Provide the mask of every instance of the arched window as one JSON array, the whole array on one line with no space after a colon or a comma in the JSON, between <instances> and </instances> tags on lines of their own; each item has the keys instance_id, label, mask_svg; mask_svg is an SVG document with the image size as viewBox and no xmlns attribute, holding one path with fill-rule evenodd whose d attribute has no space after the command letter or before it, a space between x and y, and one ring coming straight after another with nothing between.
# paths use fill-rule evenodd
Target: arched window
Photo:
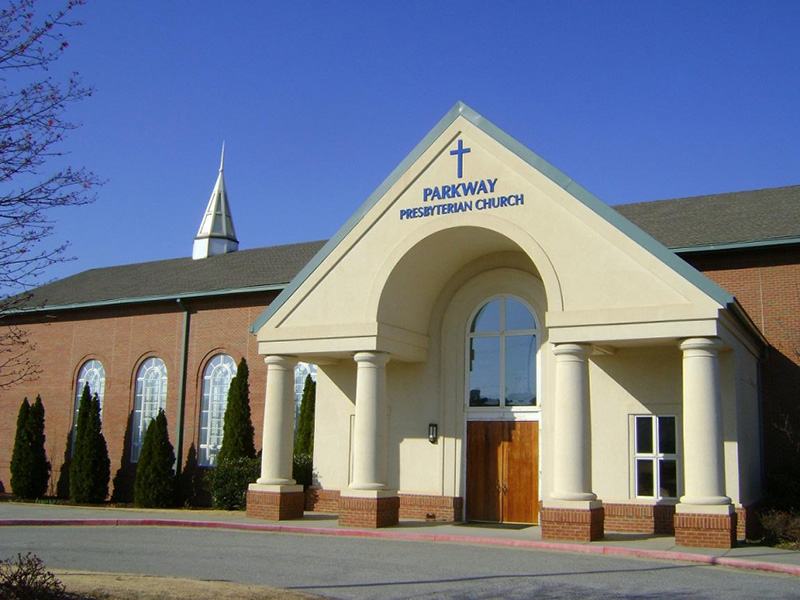
<instances>
[{"instance_id":1,"label":"arched window","mask_svg":"<svg viewBox=\"0 0 800 600\"><path fill-rule=\"evenodd\" d=\"M81 368L77 379L75 405L73 427L73 435L77 422L77 416L84 387L88 384L91 394L93 395L97 394L99 401L102 415L102 411L105 386L105 370L102 364L99 360L92 359L84 363Z\"/></svg>"},{"instance_id":2,"label":"arched window","mask_svg":"<svg viewBox=\"0 0 800 600\"><path fill-rule=\"evenodd\" d=\"M167 370L163 361L155 356L144 361L137 372L134 411L132 421L131 444L131 461L137 463L147 428L150 422L157 414L160 409L164 409L166 405L167 387Z\"/></svg>"},{"instance_id":3,"label":"arched window","mask_svg":"<svg viewBox=\"0 0 800 600\"><path fill-rule=\"evenodd\" d=\"M199 466L214 466L216 462L216 456L221 446L223 438L224 417L227 404L227 396L231 381L236 374L237 368L233 358L224 354L220 354L213 357L205 367L202 386L198 460Z\"/></svg>"},{"instance_id":4,"label":"arched window","mask_svg":"<svg viewBox=\"0 0 800 600\"><path fill-rule=\"evenodd\" d=\"M471 322L468 337L468 360L469 388L468 407L503 407L536 406L536 356L538 348L536 337L537 329L535 319L529 308L520 301L510 296L500 296L489 301L478 310Z\"/></svg>"}]
</instances>

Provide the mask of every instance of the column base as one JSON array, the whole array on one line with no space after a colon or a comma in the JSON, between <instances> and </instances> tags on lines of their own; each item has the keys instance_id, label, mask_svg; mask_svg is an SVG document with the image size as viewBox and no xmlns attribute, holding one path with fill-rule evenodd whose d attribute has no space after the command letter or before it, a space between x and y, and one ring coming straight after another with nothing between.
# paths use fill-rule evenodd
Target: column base
<instances>
[{"instance_id":1,"label":"column base","mask_svg":"<svg viewBox=\"0 0 800 600\"><path fill-rule=\"evenodd\" d=\"M558 506L544 506L541 511L540 516L542 539L589 542L604 539L604 507L598 502L590 502L586 508L569 508Z\"/></svg>"},{"instance_id":2,"label":"column base","mask_svg":"<svg viewBox=\"0 0 800 600\"><path fill-rule=\"evenodd\" d=\"M305 498L302 485L272 485L250 484L247 492L246 511L247 516L253 518L278 521L283 520L298 519L303 517Z\"/></svg>"},{"instance_id":3,"label":"column base","mask_svg":"<svg viewBox=\"0 0 800 600\"><path fill-rule=\"evenodd\" d=\"M342 492L339 501L339 525L348 527L377 528L394 526L398 524L399 518L400 499L395 492L384 491L370 492Z\"/></svg>"},{"instance_id":4,"label":"column base","mask_svg":"<svg viewBox=\"0 0 800 600\"><path fill-rule=\"evenodd\" d=\"M725 506L715 507L722 510L703 512L687 512L698 507L682 507L678 505L674 520L676 545L690 547L723 548L731 548L735 546L737 541L737 515L732 506Z\"/></svg>"}]
</instances>

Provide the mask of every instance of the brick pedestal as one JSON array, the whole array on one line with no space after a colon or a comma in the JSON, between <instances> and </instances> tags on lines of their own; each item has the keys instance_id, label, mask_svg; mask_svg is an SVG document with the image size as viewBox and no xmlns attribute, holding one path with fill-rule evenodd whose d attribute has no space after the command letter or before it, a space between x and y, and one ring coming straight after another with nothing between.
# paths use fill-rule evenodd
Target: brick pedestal
<instances>
[{"instance_id":1,"label":"brick pedestal","mask_svg":"<svg viewBox=\"0 0 800 600\"><path fill-rule=\"evenodd\" d=\"M251 484L247 492L246 513L248 517L274 521L296 519L303 518L305 495L301 486L263 486L256 484ZM283 488L281 489L263 489L265 488Z\"/></svg>"},{"instance_id":2,"label":"brick pedestal","mask_svg":"<svg viewBox=\"0 0 800 600\"><path fill-rule=\"evenodd\" d=\"M339 524L343 526L367 528L377 528L394 526L398 524L399 518L400 499L396 496L363 497L357 496L350 496L342 494L339 501Z\"/></svg>"},{"instance_id":3,"label":"brick pedestal","mask_svg":"<svg viewBox=\"0 0 800 600\"><path fill-rule=\"evenodd\" d=\"M592 508L581 509L559 508L552 508L544 507L541 511L540 520L543 539L557 540L580 541L586 542L599 540L604 537L604 507L600 506Z\"/></svg>"},{"instance_id":4,"label":"brick pedestal","mask_svg":"<svg viewBox=\"0 0 800 600\"><path fill-rule=\"evenodd\" d=\"M737 521L737 514L716 514L682 513L675 514L674 522L676 545L691 547L724 548L730 548L736 545Z\"/></svg>"}]
</instances>

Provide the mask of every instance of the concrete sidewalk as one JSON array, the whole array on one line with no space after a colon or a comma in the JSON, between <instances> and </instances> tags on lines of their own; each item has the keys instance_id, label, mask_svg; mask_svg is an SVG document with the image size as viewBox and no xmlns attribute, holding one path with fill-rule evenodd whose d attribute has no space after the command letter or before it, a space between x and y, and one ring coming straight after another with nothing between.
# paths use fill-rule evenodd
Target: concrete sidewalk
<instances>
[{"instance_id":1,"label":"concrete sidewalk","mask_svg":"<svg viewBox=\"0 0 800 600\"><path fill-rule=\"evenodd\" d=\"M677 547L674 537L633 534L608 534L604 540L588 543L542 541L540 527L441 523L414 521L402 521L397 527L373 530L340 527L336 515L309 513L301 520L277 522L248 518L244 512L207 510L158 510L103 507L84 507L8 502L0 502L0 527L21 526L152 526L193 527L339 536L381 538L399 540L505 546L543 550L575 552L690 562L781 573L800 576L800 552L760 546L742 546L728 550Z\"/></svg>"}]
</instances>

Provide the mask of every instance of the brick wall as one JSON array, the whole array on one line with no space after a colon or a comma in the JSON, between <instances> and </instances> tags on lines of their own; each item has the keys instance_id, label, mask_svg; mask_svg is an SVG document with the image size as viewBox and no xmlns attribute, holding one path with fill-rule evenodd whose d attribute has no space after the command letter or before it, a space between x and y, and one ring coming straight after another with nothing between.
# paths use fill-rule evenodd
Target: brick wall
<instances>
[{"instance_id":1,"label":"brick wall","mask_svg":"<svg viewBox=\"0 0 800 600\"><path fill-rule=\"evenodd\" d=\"M462 518L463 499L459 497L439 496L416 494L399 494L400 502L400 518L405 519L451 522L460 522Z\"/></svg>"},{"instance_id":2,"label":"brick wall","mask_svg":"<svg viewBox=\"0 0 800 600\"><path fill-rule=\"evenodd\" d=\"M107 375L103 407L103 430L109 449L112 480L123 465L123 452L134 399L136 371L145 359L155 355L164 361L168 375L166 411L172 443L176 442L179 388L184 314L177 302L161 302L127 306L104 307L88 310L52 311L45 319L29 317L17 319L36 346L35 356L41 370L39 378L0 392L0 414L14 416L0 420L0 484L5 491L10 491L10 461L15 431L15 418L22 400L26 396L32 400L40 393L46 410L46 450L53 467L52 488L56 488L73 419L78 371L87 359L97 359L103 363ZM275 295L271 292L184 302L190 313L190 339L187 356L186 388L183 425L183 463L192 446L196 450L199 424L202 375L207 361L218 353L228 353L238 362L244 356L250 365L250 394L254 425L258 433L261 429L266 373L254 336L249 332L249 328ZM256 434L256 444L260 445L261 436Z\"/></svg>"},{"instance_id":3,"label":"brick wall","mask_svg":"<svg viewBox=\"0 0 800 600\"><path fill-rule=\"evenodd\" d=\"M796 470L800 465L800 245L782 247L702 253L687 253L681 257L735 296L770 344L767 354L761 366L765 466L768 473L773 473L786 469ZM793 443L778 427L783 425L787 417L798 442Z\"/></svg>"},{"instance_id":4,"label":"brick wall","mask_svg":"<svg viewBox=\"0 0 800 600\"><path fill-rule=\"evenodd\" d=\"M605 531L633 533L664 534L670 535L674 534L673 518L675 513L675 507L668 505L616 504L604 504L605 514Z\"/></svg>"}]
</instances>

